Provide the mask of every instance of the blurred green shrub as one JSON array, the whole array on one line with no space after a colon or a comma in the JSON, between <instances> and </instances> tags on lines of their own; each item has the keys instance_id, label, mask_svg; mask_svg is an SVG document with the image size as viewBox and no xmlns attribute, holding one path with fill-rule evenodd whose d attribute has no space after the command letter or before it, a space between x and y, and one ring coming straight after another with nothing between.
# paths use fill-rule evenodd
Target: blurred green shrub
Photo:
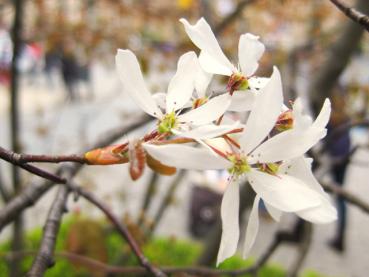
<instances>
[{"instance_id":1,"label":"blurred green shrub","mask_svg":"<svg viewBox=\"0 0 369 277\"><path fill-rule=\"evenodd\" d=\"M129 247L119 234L114 231L106 222L89 219L78 216L69 216L64 221L60 229L56 245L56 252L66 251L89 257L111 265L137 265L137 259L132 255ZM149 260L153 263L158 265L177 266L189 266L194 264L201 253L201 247L199 243L180 240L172 237L170 238L155 238L143 245L143 251ZM65 277L67 272L69 277L74 277L105 276L104 273L94 270L90 270L86 267L60 256L55 256L56 261L55 265L46 272L45 277ZM38 249L42 233L42 228L36 228L26 233L25 247L26 249L22 265L23 272L27 272L32 263L35 253ZM0 242L0 276L8 276L8 265L7 258L11 248L10 241ZM247 267L253 264L253 259L244 260L238 256L236 256L227 260L220 265L220 269L238 269ZM286 276L286 270L279 266L272 264L268 264L261 269L258 276L263 277L282 277ZM306 271L301 277L325 277L313 271ZM252 277L245 273L244 277Z\"/></svg>"}]
</instances>

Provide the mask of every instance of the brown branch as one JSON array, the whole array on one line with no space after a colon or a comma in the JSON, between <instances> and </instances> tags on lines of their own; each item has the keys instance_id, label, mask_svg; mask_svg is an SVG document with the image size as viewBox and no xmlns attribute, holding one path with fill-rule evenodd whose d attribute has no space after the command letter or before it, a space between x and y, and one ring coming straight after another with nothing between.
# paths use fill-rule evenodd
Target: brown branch
<instances>
[{"instance_id":1,"label":"brown branch","mask_svg":"<svg viewBox=\"0 0 369 277\"><path fill-rule=\"evenodd\" d=\"M359 25L352 21L348 21L339 28L340 32L338 39L327 49L325 56L326 58L324 62L320 64L318 69L314 73L314 75L309 84L309 95L311 98L313 111L317 115L325 99L326 98L332 96L332 90L336 84L339 76L347 65L351 57L357 48L358 44L363 37L364 31ZM369 13L369 6L367 0L357 0L356 8L364 12Z\"/></svg>"},{"instance_id":2,"label":"brown branch","mask_svg":"<svg viewBox=\"0 0 369 277\"><path fill-rule=\"evenodd\" d=\"M329 0L339 9L348 17L355 22L360 24L361 25L369 32L369 16L366 15L362 13L354 8L351 8L345 5L342 1L338 0Z\"/></svg>"},{"instance_id":3,"label":"brown branch","mask_svg":"<svg viewBox=\"0 0 369 277\"><path fill-rule=\"evenodd\" d=\"M308 222L305 222L303 228L303 236L299 245L299 251L296 259L292 266L287 275L287 277L297 277L310 248L312 240L313 227L312 223Z\"/></svg>"},{"instance_id":4,"label":"brown branch","mask_svg":"<svg viewBox=\"0 0 369 277\"><path fill-rule=\"evenodd\" d=\"M44 228L41 244L39 250L30 270L27 275L29 277L34 277L43 276L46 270L54 265L53 254L55 247L57 236L61 222L62 215L66 210L66 203L68 196L69 192L69 188L66 186L60 186L58 192L50 210Z\"/></svg>"},{"instance_id":5,"label":"brown branch","mask_svg":"<svg viewBox=\"0 0 369 277\"><path fill-rule=\"evenodd\" d=\"M63 252L56 252L55 257L65 258L87 268L91 270L102 272L106 274L112 274L117 273L137 276L140 275L147 275L147 271L144 267L134 266L129 266L125 267L121 266L113 266L97 260L92 258L69 252L61 251ZM165 266L161 268L164 273L168 274L185 273L196 276L217 276L224 275L235 276L244 275L250 273L255 273L255 266L251 266L246 268L241 269L231 270L214 269L207 267L198 266L190 267L192 266L184 267ZM36 251L19 251L17 252L11 252L13 253L0 254L0 256L5 256L9 260L14 259L20 256L34 255Z\"/></svg>"},{"instance_id":6,"label":"brown branch","mask_svg":"<svg viewBox=\"0 0 369 277\"><path fill-rule=\"evenodd\" d=\"M345 189L332 183L327 183L321 182L322 187L329 192L336 194L336 195L341 197L347 202L356 206L366 213L368 213L369 215L369 203L360 198L354 195Z\"/></svg>"},{"instance_id":7,"label":"brown branch","mask_svg":"<svg viewBox=\"0 0 369 277\"><path fill-rule=\"evenodd\" d=\"M35 162L44 163L52 163L71 162L75 162L83 164L87 162L84 156L78 155L59 155L61 156L55 155L56 156L48 155L39 155L21 154L17 154L12 157L13 161L15 161L18 163L31 163Z\"/></svg>"},{"instance_id":8,"label":"brown branch","mask_svg":"<svg viewBox=\"0 0 369 277\"><path fill-rule=\"evenodd\" d=\"M141 210L137 223L138 226L141 226L145 221L147 216L146 215L147 211L156 192L159 178L159 174L155 172L153 172L145 192Z\"/></svg>"},{"instance_id":9,"label":"brown branch","mask_svg":"<svg viewBox=\"0 0 369 277\"><path fill-rule=\"evenodd\" d=\"M69 186L80 195L86 199L101 210L113 224L117 230L124 238L127 241L136 257L138 258L140 264L155 276L160 277L167 276L161 270L153 266L144 255L141 250L134 238L126 227L110 210L108 206L97 198L91 193L78 186L73 185Z\"/></svg>"},{"instance_id":10,"label":"brown branch","mask_svg":"<svg viewBox=\"0 0 369 277\"><path fill-rule=\"evenodd\" d=\"M36 183L28 186L19 194L9 201L0 211L0 232L4 227L15 219L17 215L25 209L31 206L38 201L39 198L53 186L53 182L45 181L41 183ZM146 115L140 116L137 120L114 130L106 134L106 136L97 141L94 146L91 147L91 149L102 147L111 144L125 134L130 132L135 129L143 125L148 122L150 118ZM82 164L72 164L70 167L71 177L77 174L82 167ZM59 175L65 168L65 166L61 166L56 172L55 175ZM21 165L24 166L32 167L32 165Z\"/></svg>"},{"instance_id":11,"label":"brown branch","mask_svg":"<svg viewBox=\"0 0 369 277\"><path fill-rule=\"evenodd\" d=\"M23 22L24 0L14 0L13 3L14 14L11 35L12 35L13 49L13 53L11 65L10 103L9 117L10 119L10 135L11 147L14 151L19 152L20 146L20 138L19 117L20 113L19 108L19 65L19 58L21 53L23 26ZM24 231L23 220L22 214L18 214L14 219L13 234L12 243L11 247L13 251L17 251L23 248L23 244L24 239L23 235ZM14 189L14 195L20 191L21 187L21 181L19 168L15 166L11 167L12 179L12 185ZM9 276L16 277L20 275L20 261L14 259L10 267L10 272Z\"/></svg>"}]
</instances>

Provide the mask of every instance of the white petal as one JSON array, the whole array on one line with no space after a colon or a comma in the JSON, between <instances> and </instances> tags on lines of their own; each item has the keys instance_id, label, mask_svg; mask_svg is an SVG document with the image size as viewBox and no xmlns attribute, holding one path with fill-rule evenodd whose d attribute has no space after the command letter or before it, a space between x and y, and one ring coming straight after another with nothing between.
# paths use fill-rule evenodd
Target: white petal
<instances>
[{"instance_id":1,"label":"white petal","mask_svg":"<svg viewBox=\"0 0 369 277\"><path fill-rule=\"evenodd\" d=\"M305 158L302 156L292 160L288 163L282 164L280 170L287 173L289 175L296 177L300 179L310 188L314 190L319 193L322 203L322 204L317 207L304 210L297 213L297 215L308 221L320 224L329 223L337 219L337 211L331 203L328 194L325 192L317 181L311 170L311 159Z\"/></svg>"},{"instance_id":2,"label":"white petal","mask_svg":"<svg viewBox=\"0 0 369 277\"><path fill-rule=\"evenodd\" d=\"M259 37L249 33L247 33L240 36L238 53L241 70L244 76L251 76L257 69L259 64L258 62L265 50L265 46L259 41Z\"/></svg>"},{"instance_id":3,"label":"white petal","mask_svg":"<svg viewBox=\"0 0 369 277\"><path fill-rule=\"evenodd\" d=\"M196 67L197 68L193 70L196 70L195 83L195 87L198 98L204 98L206 95L206 91L211 80L213 75L203 70L198 59L196 59L196 64L195 62Z\"/></svg>"},{"instance_id":4,"label":"white petal","mask_svg":"<svg viewBox=\"0 0 369 277\"><path fill-rule=\"evenodd\" d=\"M259 217L258 213L260 198L259 196L256 196L253 205L252 209L249 216L246 232L245 236L245 240L243 248L243 258L245 259L247 258L254 243L258 232L259 226Z\"/></svg>"},{"instance_id":5,"label":"white petal","mask_svg":"<svg viewBox=\"0 0 369 277\"><path fill-rule=\"evenodd\" d=\"M267 83L269 82L270 78L262 77L250 77L248 80L248 84L251 90L255 92L259 92L262 88L264 88Z\"/></svg>"},{"instance_id":6,"label":"white petal","mask_svg":"<svg viewBox=\"0 0 369 277\"><path fill-rule=\"evenodd\" d=\"M313 127L320 128L325 128L329 121L331 110L331 104L329 98L325 99L323 106L316 120L315 121L314 120Z\"/></svg>"},{"instance_id":7,"label":"white petal","mask_svg":"<svg viewBox=\"0 0 369 277\"><path fill-rule=\"evenodd\" d=\"M162 145L160 146L146 143L142 145L149 154L162 163L169 166L186 169L202 170L215 169L226 169L231 167L231 163L225 159L220 157L214 156L209 150L200 148L190 147L192 146L169 144L171 145Z\"/></svg>"},{"instance_id":8,"label":"white petal","mask_svg":"<svg viewBox=\"0 0 369 277\"><path fill-rule=\"evenodd\" d=\"M147 113L155 117L160 118L162 117L162 113L156 104L145 84L141 71L140 66L135 55L129 50L125 50L119 49L115 58L117 72L123 84L124 89L141 109Z\"/></svg>"},{"instance_id":9,"label":"white petal","mask_svg":"<svg viewBox=\"0 0 369 277\"><path fill-rule=\"evenodd\" d=\"M211 74L216 74L220 75L229 76L231 75L233 71L228 67L225 66L214 59L208 53L204 51L201 51L199 57L199 61L203 70Z\"/></svg>"},{"instance_id":10,"label":"white petal","mask_svg":"<svg viewBox=\"0 0 369 277\"><path fill-rule=\"evenodd\" d=\"M231 102L231 96L227 93L218 96L211 99L206 103L195 109L189 111L177 117L179 121L184 122L190 123L196 125L200 125L207 124L217 119L225 113Z\"/></svg>"},{"instance_id":11,"label":"white petal","mask_svg":"<svg viewBox=\"0 0 369 277\"><path fill-rule=\"evenodd\" d=\"M283 213L279 210L275 208L269 204L265 202L264 203L264 204L266 208L266 209L270 215L275 221L279 222L281 218L282 214Z\"/></svg>"},{"instance_id":12,"label":"white petal","mask_svg":"<svg viewBox=\"0 0 369 277\"><path fill-rule=\"evenodd\" d=\"M255 170L251 170L247 175L251 186L255 191L264 201L278 209L285 212L294 212L318 206L322 203L318 193L310 189L300 180L291 176L280 174L275 176Z\"/></svg>"},{"instance_id":13,"label":"white petal","mask_svg":"<svg viewBox=\"0 0 369 277\"><path fill-rule=\"evenodd\" d=\"M296 129L303 130L310 127L312 123L312 119L309 115L303 114L303 106L301 98L297 98L294 102L293 104L293 108L292 112L293 114L293 118L294 122L293 123L293 128Z\"/></svg>"},{"instance_id":14,"label":"white petal","mask_svg":"<svg viewBox=\"0 0 369 277\"><path fill-rule=\"evenodd\" d=\"M311 158L305 158L304 156L300 156L296 158L291 160L287 162L282 163L279 170L281 173L289 175L300 179L308 186L312 189L322 194L327 198L329 199L329 197L327 193L325 193L323 189L316 179L312 172L311 168L312 160Z\"/></svg>"},{"instance_id":15,"label":"white petal","mask_svg":"<svg viewBox=\"0 0 369 277\"><path fill-rule=\"evenodd\" d=\"M190 99L192 95L194 89L196 69L196 63L197 57L195 53L191 51L186 53L181 56L178 62L177 71L171 80L168 87L168 91L166 99L166 112L169 113L177 110L183 107Z\"/></svg>"},{"instance_id":16,"label":"white petal","mask_svg":"<svg viewBox=\"0 0 369 277\"><path fill-rule=\"evenodd\" d=\"M165 110L166 108L166 98L167 94L162 92L158 92L160 93L156 93L152 95L152 96L155 101L157 105L158 106L162 109Z\"/></svg>"},{"instance_id":17,"label":"white petal","mask_svg":"<svg viewBox=\"0 0 369 277\"><path fill-rule=\"evenodd\" d=\"M221 207L222 229L222 234L221 239L220 246L217 259L217 266L226 259L234 255L236 251L239 237L239 184L236 182L232 182L228 185L223 197Z\"/></svg>"},{"instance_id":18,"label":"white petal","mask_svg":"<svg viewBox=\"0 0 369 277\"><path fill-rule=\"evenodd\" d=\"M323 224L330 223L336 220L337 220L337 212L333 205L330 202L330 201L323 197L321 197L322 203L322 204L317 207L308 209L301 211L297 212L296 214L305 220L308 221L318 224Z\"/></svg>"},{"instance_id":19,"label":"white petal","mask_svg":"<svg viewBox=\"0 0 369 277\"><path fill-rule=\"evenodd\" d=\"M282 108L283 101L281 77L278 69L274 67L273 73L268 83L257 96L249 117L246 124L243 132L240 138L241 149L247 154L259 144L260 144L273 128L277 120Z\"/></svg>"},{"instance_id":20,"label":"white petal","mask_svg":"<svg viewBox=\"0 0 369 277\"><path fill-rule=\"evenodd\" d=\"M251 110L255 101L257 94L251 91L252 90L249 90L245 91L235 91L233 95L232 96L232 101L228 109L230 111L235 111L239 112L243 111L247 111Z\"/></svg>"},{"instance_id":21,"label":"white petal","mask_svg":"<svg viewBox=\"0 0 369 277\"><path fill-rule=\"evenodd\" d=\"M183 132L176 130L171 130L177 135L183 136L184 137L191 138L199 140L212 139L227 133L239 127L239 123L237 121L235 124L231 125L206 125L193 129L189 131Z\"/></svg>"},{"instance_id":22,"label":"white petal","mask_svg":"<svg viewBox=\"0 0 369 277\"><path fill-rule=\"evenodd\" d=\"M224 75L231 75L232 71L236 69L231 63L224 54L219 45L217 40L214 35L208 23L202 18L194 25L190 25L187 20L182 18L180 22L184 24L185 30L187 34L195 45L210 58L216 63L220 65L225 68L228 68L228 73ZM209 73L213 73L211 70Z\"/></svg>"},{"instance_id":23,"label":"white petal","mask_svg":"<svg viewBox=\"0 0 369 277\"><path fill-rule=\"evenodd\" d=\"M297 130L293 129L283 132L273 137L262 144L251 153L249 161L252 164L258 162L264 163L268 163L286 160L301 156L309 150L313 146L322 138L326 135L326 130L311 127L304 131Z\"/></svg>"},{"instance_id":24,"label":"white petal","mask_svg":"<svg viewBox=\"0 0 369 277\"><path fill-rule=\"evenodd\" d=\"M224 138L214 138L206 140L205 139L205 143L210 146L219 150L224 153L230 153L232 152L232 148L230 146L226 141Z\"/></svg>"}]
</instances>

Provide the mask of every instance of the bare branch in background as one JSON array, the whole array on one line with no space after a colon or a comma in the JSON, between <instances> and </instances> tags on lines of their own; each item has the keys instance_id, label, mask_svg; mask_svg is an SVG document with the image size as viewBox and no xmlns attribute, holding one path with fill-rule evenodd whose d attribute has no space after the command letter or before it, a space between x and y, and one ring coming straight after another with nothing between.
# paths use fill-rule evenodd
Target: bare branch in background
<instances>
[{"instance_id":1,"label":"bare branch in background","mask_svg":"<svg viewBox=\"0 0 369 277\"><path fill-rule=\"evenodd\" d=\"M20 193L9 201L0 211L0 232L8 224L14 220L17 215L25 209L31 206L38 201L41 196L45 193L52 187L54 183L49 181L45 181L41 183L30 184ZM102 138L95 143L96 144L90 148L96 148L105 146L110 144L124 135L141 126L148 122L149 117L145 115L140 117L129 124L125 124L121 127L109 132ZM72 177L76 175L83 166L80 164L74 164L70 166L72 174L71 175ZM63 170L65 166L61 166L54 174L59 175Z\"/></svg>"},{"instance_id":2,"label":"bare branch in background","mask_svg":"<svg viewBox=\"0 0 369 277\"><path fill-rule=\"evenodd\" d=\"M214 29L214 34L218 35L223 32L226 28L227 27L231 24L242 14L243 10L247 5L255 1L253 0L243 0L239 2L233 12L226 16Z\"/></svg>"},{"instance_id":3,"label":"bare branch in background","mask_svg":"<svg viewBox=\"0 0 369 277\"><path fill-rule=\"evenodd\" d=\"M134 253L138 259L140 264L155 276L159 277L166 276L161 270L153 266L144 255L138 245L134 238L130 233L126 227L110 210L107 205L106 205L101 201L95 197L95 195L87 191L80 187L74 185L70 187L83 197L93 204L103 212L112 223L115 227L117 231L121 234L128 243Z\"/></svg>"},{"instance_id":4,"label":"bare branch in background","mask_svg":"<svg viewBox=\"0 0 369 277\"><path fill-rule=\"evenodd\" d=\"M159 177L160 177L158 173L154 172L153 172L148 184L147 183L147 188L144 195L144 199L142 205L141 211L138 220L137 225L143 225L141 224L145 222L147 216L146 214L148 209L155 194L158 181Z\"/></svg>"},{"instance_id":5,"label":"bare branch in background","mask_svg":"<svg viewBox=\"0 0 369 277\"><path fill-rule=\"evenodd\" d=\"M55 249L55 245L61 222L62 215L66 210L66 203L68 196L69 192L69 188L66 186L60 186L55 199L49 212L46 222L44 226L42 238L40 247L35 259L34 260L32 266L27 275L29 277L34 277L43 276L46 270L54 265L53 254Z\"/></svg>"},{"instance_id":6,"label":"bare branch in background","mask_svg":"<svg viewBox=\"0 0 369 277\"><path fill-rule=\"evenodd\" d=\"M292 266L287 275L289 277L297 277L301 268L310 248L310 247L312 240L313 227L312 223L308 222L305 222L303 228L303 236L298 248L298 254L296 259Z\"/></svg>"},{"instance_id":7,"label":"bare branch in background","mask_svg":"<svg viewBox=\"0 0 369 277\"><path fill-rule=\"evenodd\" d=\"M330 97L332 89L337 82L338 78L345 68L358 45L364 33L364 29L355 22L349 21L339 30L342 30L339 37L332 45L328 51L327 59L321 64L311 80L311 84L309 88L309 94L311 98L313 110L317 114L325 99L325 98ZM357 9L362 11L365 13L369 13L369 5L367 0L357 0Z\"/></svg>"},{"instance_id":8,"label":"bare branch in background","mask_svg":"<svg viewBox=\"0 0 369 277\"><path fill-rule=\"evenodd\" d=\"M24 0L13 0L14 16L12 30L13 53L11 67L10 101L10 121L11 147L14 152L19 152L20 148L19 127L19 83L19 71L18 66L22 43L23 21L23 16ZM22 214L17 214L14 223L12 243L11 247L13 251L20 251L23 247L24 223ZM21 188L21 181L19 169L17 166L12 166L12 183L14 190L14 194L18 193ZM12 261L10 269L10 276L18 277L20 273L20 262L16 259Z\"/></svg>"},{"instance_id":9,"label":"bare branch in background","mask_svg":"<svg viewBox=\"0 0 369 277\"><path fill-rule=\"evenodd\" d=\"M339 186L332 183L327 183L321 182L321 184L325 190L326 190L341 197L346 201L351 204L359 208L364 212L369 214L369 203L366 201L354 195L345 189Z\"/></svg>"},{"instance_id":10,"label":"bare branch in background","mask_svg":"<svg viewBox=\"0 0 369 277\"><path fill-rule=\"evenodd\" d=\"M351 8L345 5L342 1L338 0L329 0L339 9L348 17L361 25L369 32L369 16L366 15L362 13L354 8Z\"/></svg>"}]
</instances>

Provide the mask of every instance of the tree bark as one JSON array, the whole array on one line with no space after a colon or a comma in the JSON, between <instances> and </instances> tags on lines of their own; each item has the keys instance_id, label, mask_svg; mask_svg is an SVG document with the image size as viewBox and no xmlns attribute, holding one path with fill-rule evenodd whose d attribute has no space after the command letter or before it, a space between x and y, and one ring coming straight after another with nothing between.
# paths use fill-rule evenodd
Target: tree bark
<instances>
[{"instance_id":1,"label":"tree bark","mask_svg":"<svg viewBox=\"0 0 369 277\"><path fill-rule=\"evenodd\" d=\"M340 75L348 64L350 59L357 47L364 33L365 29L357 23L349 19L348 18L346 24L339 30L342 30L340 36L328 51L327 59L319 68L313 78L309 89L309 93L311 98L313 111L317 114L323 103L325 98L330 97L332 93L331 93ZM357 2L356 9L367 14L369 13L369 4L367 0L358 0Z\"/></svg>"}]
</instances>

